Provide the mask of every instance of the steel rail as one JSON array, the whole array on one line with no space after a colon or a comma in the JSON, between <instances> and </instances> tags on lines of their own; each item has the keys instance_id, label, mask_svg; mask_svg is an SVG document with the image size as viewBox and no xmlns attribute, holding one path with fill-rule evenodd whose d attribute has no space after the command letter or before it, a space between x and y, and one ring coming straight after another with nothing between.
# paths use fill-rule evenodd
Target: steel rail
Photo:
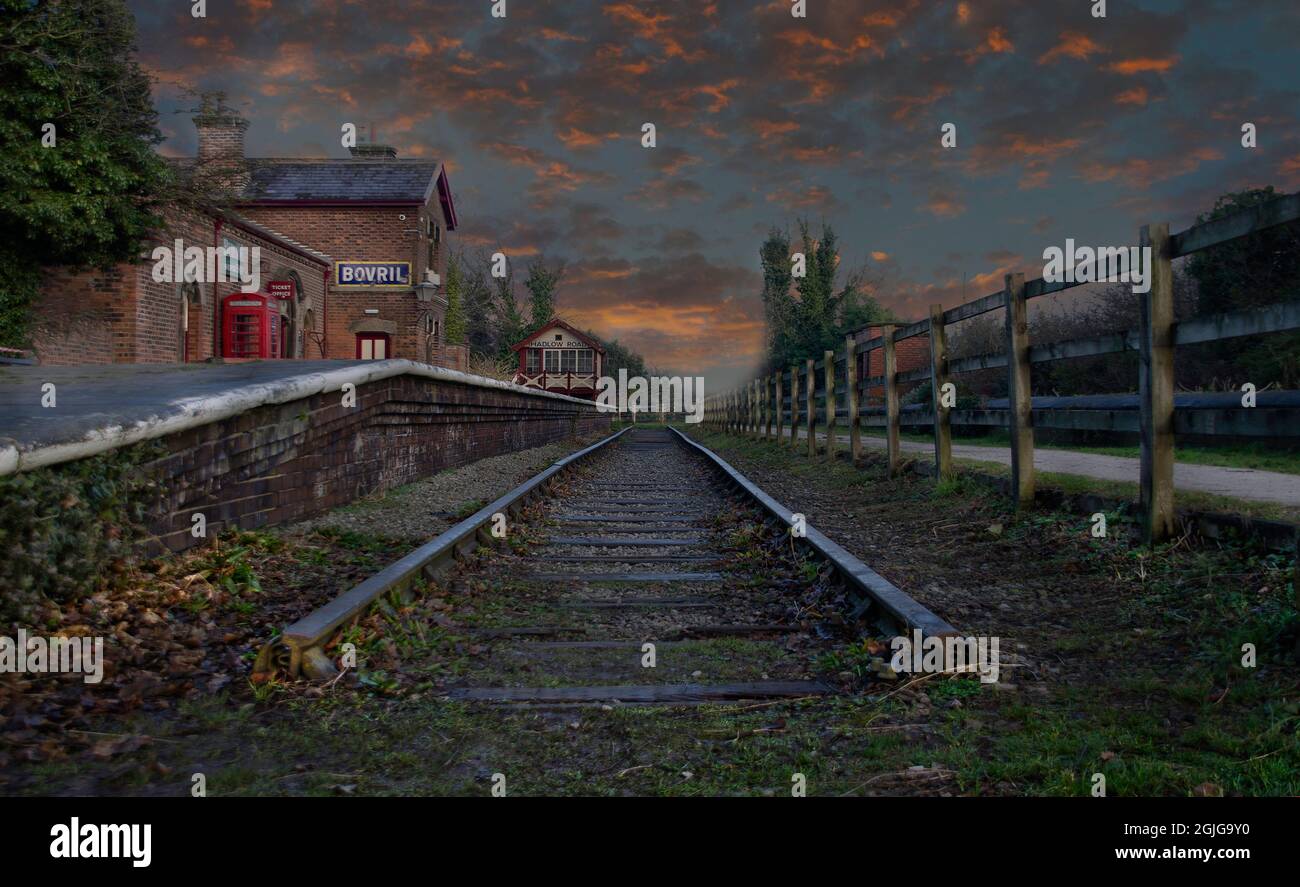
<instances>
[{"instance_id":1,"label":"steel rail","mask_svg":"<svg viewBox=\"0 0 1300 887\"><path fill-rule=\"evenodd\" d=\"M342 625L365 613L372 604L384 594L392 590L405 591L418 579L435 577L453 566L455 560L471 553L483 542L492 543L488 527L497 513L515 514L535 496L548 490L560 474L618 439L631 428L625 428L597 442L565 457L392 564L285 628L279 637L263 646L254 665L254 674L268 674L277 669L284 670L290 677L329 678L337 674L337 669L322 647Z\"/></svg>"},{"instance_id":2,"label":"steel rail","mask_svg":"<svg viewBox=\"0 0 1300 887\"><path fill-rule=\"evenodd\" d=\"M863 615L874 609L876 616L889 623L886 627L896 635L920 629L923 637L955 637L960 635L954 627L881 576L860 560L812 526L806 526L806 536L798 539L831 564L843 580L859 593L859 615ZM727 478L730 484L756 503L783 526L790 527L794 525L794 513L765 492L710 449L695 441L677 429L670 427L681 443L705 457Z\"/></svg>"}]
</instances>

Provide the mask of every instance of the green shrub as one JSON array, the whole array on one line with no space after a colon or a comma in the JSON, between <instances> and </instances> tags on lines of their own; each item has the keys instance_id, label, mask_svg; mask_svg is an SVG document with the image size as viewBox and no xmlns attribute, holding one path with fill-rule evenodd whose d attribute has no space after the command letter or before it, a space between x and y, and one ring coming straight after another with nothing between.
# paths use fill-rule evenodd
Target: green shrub
<instances>
[{"instance_id":1,"label":"green shrub","mask_svg":"<svg viewBox=\"0 0 1300 887\"><path fill-rule=\"evenodd\" d=\"M152 442L77 461L0 478L0 620L32 622L43 599L64 602L90 594L117 573L115 567L126 560L152 505L159 501L158 485L142 466L160 454L158 444Z\"/></svg>"}]
</instances>

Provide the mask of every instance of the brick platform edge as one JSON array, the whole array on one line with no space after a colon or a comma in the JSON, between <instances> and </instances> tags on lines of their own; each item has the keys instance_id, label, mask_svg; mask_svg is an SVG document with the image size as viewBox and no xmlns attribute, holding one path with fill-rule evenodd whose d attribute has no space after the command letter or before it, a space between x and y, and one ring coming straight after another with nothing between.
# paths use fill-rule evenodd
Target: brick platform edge
<instances>
[{"instance_id":1,"label":"brick platform edge","mask_svg":"<svg viewBox=\"0 0 1300 887\"><path fill-rule=\"evenodd\" d=\"M380 372L350 368L305 376L186 403L183 415L97 437L95 441L61 445L58 459L48 453L24 452L25 467L62 462L151 438L160 441L168 454L145 467L158 478L163 496L147 521L153 536L142 544L147 553L183 550L205 541L192 535L192 515L204 514L208 539L228 528L252 529L298 520L376 492L418 480L440 470L488 456L539 446L568 436L595 433L610 428L613 415L599 412L591 402L533 391L453 371L393 359ZM342 384L356 384L356 406L343 407Z\"/></svg>"}]
</instances>

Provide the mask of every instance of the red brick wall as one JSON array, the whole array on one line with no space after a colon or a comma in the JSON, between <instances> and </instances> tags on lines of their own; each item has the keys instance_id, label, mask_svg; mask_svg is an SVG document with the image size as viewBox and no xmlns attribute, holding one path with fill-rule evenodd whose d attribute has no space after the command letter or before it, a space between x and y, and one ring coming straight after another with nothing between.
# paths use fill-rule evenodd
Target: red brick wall
<instances>
[{"instance_id":1,"label":"red brick wall","mask_svg":"<svg viewBox=\"0 0 1300 887\"><path fill-rule=\"evenodd\" d=\"M895 348L897 372L901 373L930 366L930 352L928 335L908 338L896 343ZM878 377L884 375L884 354L883 349L878 348L868 352L865 371L860 369L860 378ZM883 399L885 393L883 385L867 388L867 398L872 399ZM866 341L875 336L868 336Z\"/></svg>"},{"instance_id":2,"label":"red brick wall","mask_svg":"<svg viewBox=\"0 0 1300 887\"><path fill-rule=\"evenodd\" d=\"M255 409L242 415L162 438L168 454L150 467L162 479L165 499L149 522L156 538L149 547L179 550L201 542L190 535L192 515L201 511L208 522L209 536L233 526L247 529L301 519L365 495L418 480L436 471L487 456L537 446L572 434L608 430L612 416L589 406L508 390L401 375L358 387L356 408L343 408L338 391Z\"/></svg>"},{"instance_id":3,"label":"red brick wall","mask_svg":"<svg viewBox=\"0 0 1300 887\"><path fill-rule=\"evenodd\" d=\"M33 323L33 350L39 362L48 365L111 363L178 363L184 358L181 340L182 286L174 282L154 281L152 249L160 244L171 248L178 237L184 246L216 246L214 218L198 213L172 213L165 218L165 232L145 248L139 263L121 263L109 269L74 272L64 269L49 269L44 280ZM303 298L290 309L299 330L305 330L309 311L315 335L322 333L323 266L256 234L224 222L220 235L242 246L261 248L261 282L284 277L293 270L303 285ZM199 304L189 304L186 340L189 361L201 361L214 355L214 310L220 299L239 289L236 283L198 283ZM321 356L308 338L306 357Z\"/></svg>"}]
</instances>

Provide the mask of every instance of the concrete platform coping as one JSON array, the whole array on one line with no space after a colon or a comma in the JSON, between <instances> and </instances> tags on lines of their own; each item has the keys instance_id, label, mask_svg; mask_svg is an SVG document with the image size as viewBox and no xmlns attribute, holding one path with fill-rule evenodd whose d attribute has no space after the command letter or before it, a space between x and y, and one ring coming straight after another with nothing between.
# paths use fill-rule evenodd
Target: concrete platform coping
<instances>
[{"instance_id":1,"label":"concrete platform coping","mask_svg":"<svg viewBox=\"0 0 1300 887\"><path fill-rule=\"evenodd\" d=\"M406 375L565 402L593 410L593 402L404 359L375 361L257 361L232 364L109 365L52 367L34 366L0 366L0 476L74 460L226 419L263 405L280 404L342 389L343 384L360 385ZM55 407L41 406L46 383L54 384Z\"/></svg>"}]
</instances>

